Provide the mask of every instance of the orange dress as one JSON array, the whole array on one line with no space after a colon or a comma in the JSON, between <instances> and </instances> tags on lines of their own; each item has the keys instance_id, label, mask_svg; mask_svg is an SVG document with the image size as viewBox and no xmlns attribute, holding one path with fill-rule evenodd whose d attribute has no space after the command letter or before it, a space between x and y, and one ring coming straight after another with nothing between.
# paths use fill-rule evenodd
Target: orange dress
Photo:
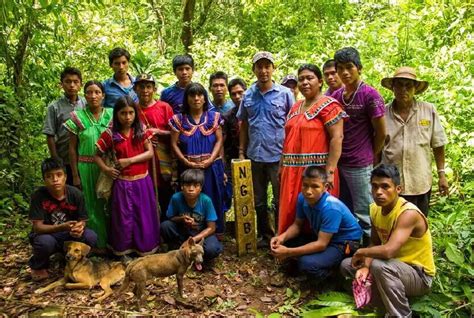
<instances>
[{"instance_id":1,"label":"orange dress","mask_svg":"<svg viewBox=\"0 0 474 318\"><path fill-rule=\"evenodd\" d=\"M314 165L325 167L329 154L329 135L325 127L330 126L347 117L338 101L330 97L324 96L303 113L299 113L304 100L297 101L291 109L287 117L287 121L285 127L285 137L282 156L282 164L279 209L279 216L278 233L283 233L294 221L296 213L296 206L298 194L301 192L302 180L302 174L305 167ZM339 194L339 181L337 168L334 177L334 188L328 192L337 197Z\"/></svg>"}]
</instances>

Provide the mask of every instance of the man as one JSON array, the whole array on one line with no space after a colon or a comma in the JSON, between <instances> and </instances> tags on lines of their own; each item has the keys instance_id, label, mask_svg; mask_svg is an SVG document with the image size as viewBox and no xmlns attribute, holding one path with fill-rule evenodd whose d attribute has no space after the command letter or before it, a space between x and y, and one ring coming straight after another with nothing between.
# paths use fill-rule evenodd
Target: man
<instances>
[{"instance_id":1,"label":"man","mask_svg":"<svg viewBox=\"0 0 474 318\"><path fill-rule=\"evenodd\" d=\"M154 156L150 162L150 171L154 172L153 179L155 190L158 191L158 198L161 209L161 220L166 219L166 212L170 199L174 192L171 183L173 173L172 164L172 154L170 140L170 128L168 124L173 115L173 111L170 105L162 101L155 100L154 95L156 91L156 83L154 77L150 74L141 74L135 79L134 88L139 100L139 115L142 122L153 135L151 140L154 150Z\"/></svg>"},{"instance_id":2,"label":"man","mask_svg":"<svg viewBox=\"0 0 474 318\"><path fill-rule=\"evenodd\" d=\"M358 249L352 257L344 260L341 265L341 272L346 277L353 277L361 283L372 279L373 300L380 298L389 317L411 317L411 311L407 297L423 295L429 291L435 274L435 268L432 247L432 240L426 217L416 206L398 195L401 191L400 182L400 175L395 165L382 164L371 172L371 189L374 202L370 207L370 215L372 223L371 243L369 247Z\"/></svg>"},{"instance_id":3,"label":"man","mask_svg":"<svg viewBox=\"0 0 474 318\"><path fill-rule=\"evenodd\" d=\"M191 83L194 70L194 61L191 55L187 54L183 55L177 55L173 58L172 63L173 71L178 81L174 84L168 87L161 92L160 100L166 102L172 107L174 114L180 113L183 104L184 90L189 83Z\"/></svg>"},{"instance_id":4,"label":"man","mask_svg":"<svg viewBox=\"0 0 474 318\"><path fill-rule=\"evenodd\" d=\"M225 170L227 179L226 188L226 196L224 211L230 210L233 192L232 191L231 166L231 159L239 159L239 143L240 123L236 116L244 93L247 88L246 84L241 78L236 78L229 81L227 88L233 105L231 109L222 114L222 118L225 120L222 128L223 134L223 143Z\"/></svg>"},{"instance_id":5,"label":"man","mask_svg":"<svg viewBox=\"0 0 474 318\"><path fill-rule=\"evenodd\" d=\"M47 137L47 144L51 157L56 158L61 158L66 167L67 177L66 182L71 185L73 184L72 171L69 162L69 133L63 125L70 117L72 111L85 107L86 103L85 98L78 95L82 85L82 76L79 69L71 67L66 67L60 75L61 86L64 92L64 96L51 103L48 107L44 123L43 132Z\"/></svg>"},{"instance_id":6,"label":"man","mask_svg":"<svg viewBox=\"0 0 474 318\"><path fill-rule=\"evenodd\" d=\"M382 153L382 162L395 164L401 172L401 184L402 190L401 194L404 198L413 203L427 216L428 214L432 183L431 160L431 148L434 155L439 177L438 185L441 195L448 195L448 184L445 174L445 147L447 139L437 113L433 105L428 103L416 100L414 96L420 94L426 90L429 82L417 80L415 69L408 67L402 67L396 70L393 77L384 78L381 82L382 86L393 91L395 99L387 105L387 113L386 117L388 138Z\"/></svg>"},{"instance_id":7,"label":"man","mask_svg":"<svg viewBox=\"0 0 474 318\"><path fill-rule=\"evenodd\" d=\"M213 73L210 77L209 84L209 88L213 97L212 103L214 106L216 111L222 114L230 110L234 105L231 100L227 100L226 96L227 94L227 83L228 79L227 74L221 71Z\"/></svg>"},{"instance_id":8,"label":"man","mask_svg":"<svg viewBox=\"0 0 474 318\"><path fill-rule=\"evenodd\" d=\"M298 98L299 91L297 86L298 82L296 76L292 74L289 74L285 76L282 81L281 84L282 85L290 89L290 90L293 94L296 101Z\"/></svg>"},{"instance_id":9,"label":"man","mask_svg":"<svg viewBox=\"0 0 474 318\"><path fill-rule=\"evenodd\" d=\"M332 97L339 101L350 118L344 124L344 138L342 146L342 153L338 165L341 181L341 193L340 198L358 218L366 236L370 236L370 219L368 214L369 206L372 201L369 184L370 174L374 163L377 162L384 143L386 133L384 113L385 108L383 99L375 89L362 81L360 77L362 69L359 52L350 46L336 52L334 58L336 62L336 70L344 85L343 87L333 93Z\"/></svg>"},{"instance_id":10,"label":"man","mask_svg":"<svg viewBox=\"0 0 474 318\"><path fill-rule=\"evenodd\" d=\"M329 59L324 63L322 68L323 72L323 77L325 82L328 86L328 88L324 94L324 95L329 96L337 90L341 88L343 84L338 75L336 69L335 64L336 64L334 59Z\"/></svg>"},{"instance_id":11,"label":"man","mask_svg":"<svg viewBox=\"0 0 474 318\"><path fill-rule=\"evenodd\" d=\"M104 107L114 107L115 103L120 97L128 95L137 103L138 99L133 89L133 85L134 79L128 72L130 58L130 54L127 50L118 47L113 49L109 54L109 64L115 74L110 78L104 81L103 84L105 92Z\"/></svg>"},{"instance_id":12,"label":"man","mask_svg":"<svg viewBox=\"0 0 474 318\"><path fill-rule=\"evenodd\" d=\"M297 258L299 271L307 273L318 280L323 280L330 276L333 269L338 267L344 258L352 254L358 247L362 234L362 230L356 219L342 202L328 193L327 173L323 168L315 166L309 166L303 171L301 192L298 197L296 218L291 226L284 232L271 240L271 250L273 255L281 261L290 258ZM306 236L304 232L305 220L309 223L311 234Z\"/></svg>"},{"instance_id":13,"label":"man","mask_svg":"<svg viewBox=\"0 0 474 318\"><path fill-rule=\"evenodd\" d=\"M284 127L286 120L286 116L294 102L294 97L289 89L272 81L272 75L275 68L273 55L269 52L262 51L255 54L252 60L253 64L252 68L257 80L245 93L236 117L241 121L241 126L239 142L239 158L244 159L246 154L251 161L254 193L255 197L255 206L257 214L257 226L258 234L262 236L262 240L258 243L258 247L268 247L271 239L275 232L275 224L270 223L271 218L267 206L267 192L268 182L272 184L274 208L278 207L279 192L278 168L283 146L284 134ZM277 221L278 212L275 212L276 225Z\"/></svg>"},{"instance_id":14,"label":"man","mask_svg":"<svg viewBox=\"0 0 474 318\"><path fill-rule=\"evenodd\" d=\"M43 161L41 169L44 182L44 186L40 187L32 194L31 199L29 218L32 222L32 231L29 235L29 240L33 250L33 255L28 262L31 269L31 275L33 280L41 280L48 277L49 257L55 253L63 251L63 246L65 241L80 241L89 245L95 247L97 240L97 235L92 230L85 228L86 222L88 217L83 196L80 190L72 186L66 185L66 177L65 168L61 159L57 158L50 158Z\"/></svg>"}]
</instances>

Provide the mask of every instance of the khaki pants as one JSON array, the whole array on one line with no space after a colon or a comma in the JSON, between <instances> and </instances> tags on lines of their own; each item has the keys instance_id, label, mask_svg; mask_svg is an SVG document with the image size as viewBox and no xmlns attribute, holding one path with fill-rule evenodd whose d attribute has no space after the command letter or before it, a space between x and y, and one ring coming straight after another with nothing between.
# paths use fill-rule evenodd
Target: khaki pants
<instances>
[{"instance_id":1,"label":"khaki pants","mask_svg":"<svg viewBox=\"0 0 474 318\"><path fill-rule=\"evenodd\" d=\"M411 317L412 313L409 306L408 297L413 296L419 296L428 293L430 289L432 281L432 277L426 275L421 267L415 267L394 259L385 260L375 259L371 262L370 271L373 277L372 294L373 301L378 298L382 301L388 317ZM351 265L351 258L346 258L341 264L340 268L341 272L344 277L354 277L356 270Z\"/></svg>"}]
</instances>

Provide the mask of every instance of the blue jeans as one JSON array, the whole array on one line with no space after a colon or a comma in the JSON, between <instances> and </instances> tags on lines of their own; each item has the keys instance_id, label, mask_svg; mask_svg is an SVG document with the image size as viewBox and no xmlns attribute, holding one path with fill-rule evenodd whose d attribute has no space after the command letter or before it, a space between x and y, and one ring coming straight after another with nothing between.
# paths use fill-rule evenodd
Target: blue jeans
<instances>
[{"instance_id":1,"label":"blue jeans","mask_svg":"<svg viewBox=\"0 0 474 318\"><path fill-rule=\"evenodd\" d=\"M365 235L370 237L371 229L371 224L370 220L369 207L373 200L371 193L370 176L373 166L371 165L364 167L350 167L339 165L339 170L341 182L340 191L340 200L345 203L357 218L363 230Z\"/></svg>"},{"instance_id":2,"label":"blue jeans","mask_svg":"<svg viewBox=\"0 0 474 318\"><path fill-rule=\"evenodd\" d=\"M297 258L297 262L298 270L309 275L313 278L319 281L323 280L329 277L334 270L337 269L344 258L344 253L343 248L337 245L338 244L329 243L325 250L320 252L304 255ZM301 236L284 243L284 245L288 247L296 247L304 245L317 239L317 236Z\"/></svg>"},{"instance_id":3,"label":"blue jeans","mask_svg":"<svg viewBox=\"0 0 474 318\"><path fill-rule=\"evenodd\" d=\"M191 231L182 225L177 223L170 220L167 220L160 224L160 232L165 243L169 244L170 248L175 249L179 248L181 244L185 242L189 237L198 234L197 232ZM203 243L204 253L204 261L208 261L217 257L223 251L223 247L215 235L212 235L205 238Z\"/></svg>"},{"instance_id":4,"label":"blue jeans","mask_svg":"<svg viewBox=\"0 0 474 318\"><path fill-rule=\"evenodd\" d=\"M95 247L97 242L97 236L95 232L86 228L83 234L80 238L73 238L68 231L44 234L29 233L29 240L33 250L33 255L28 262L31 269L47 269L49 266L49 259L51 255L59 252L63 252L64 248L64 242L69 241L78 241L86 244L92 247Z\"/></svg>"}]
</instances>

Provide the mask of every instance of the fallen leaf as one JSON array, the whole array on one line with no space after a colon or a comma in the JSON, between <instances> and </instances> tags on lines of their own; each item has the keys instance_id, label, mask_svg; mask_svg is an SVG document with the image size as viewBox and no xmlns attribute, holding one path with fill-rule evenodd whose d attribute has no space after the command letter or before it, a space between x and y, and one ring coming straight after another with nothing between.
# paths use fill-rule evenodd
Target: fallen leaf
<instances>
[{"instance_id":1,"label":"fallen leaf","mask_svg":"<svg viewBox=\"0 0 474 318\"><path fill-rule=\"evenodd\" d=\"M176 305L176 301L175 300L172 296L168 295L165 295L163 298L164 301L169 304L174 306Z\"/></svg>"},{"instance_id":2,"label":"fallen leaf","mask_svg":"<svg viewBox=\"0 0 474 318\"><path fill-rule=\"evenodd\" d=\"M273 301L272 298L265 296L264 297L260 297L260 299L262 302L269 303Z\"/></svg>"}]
</instances>

